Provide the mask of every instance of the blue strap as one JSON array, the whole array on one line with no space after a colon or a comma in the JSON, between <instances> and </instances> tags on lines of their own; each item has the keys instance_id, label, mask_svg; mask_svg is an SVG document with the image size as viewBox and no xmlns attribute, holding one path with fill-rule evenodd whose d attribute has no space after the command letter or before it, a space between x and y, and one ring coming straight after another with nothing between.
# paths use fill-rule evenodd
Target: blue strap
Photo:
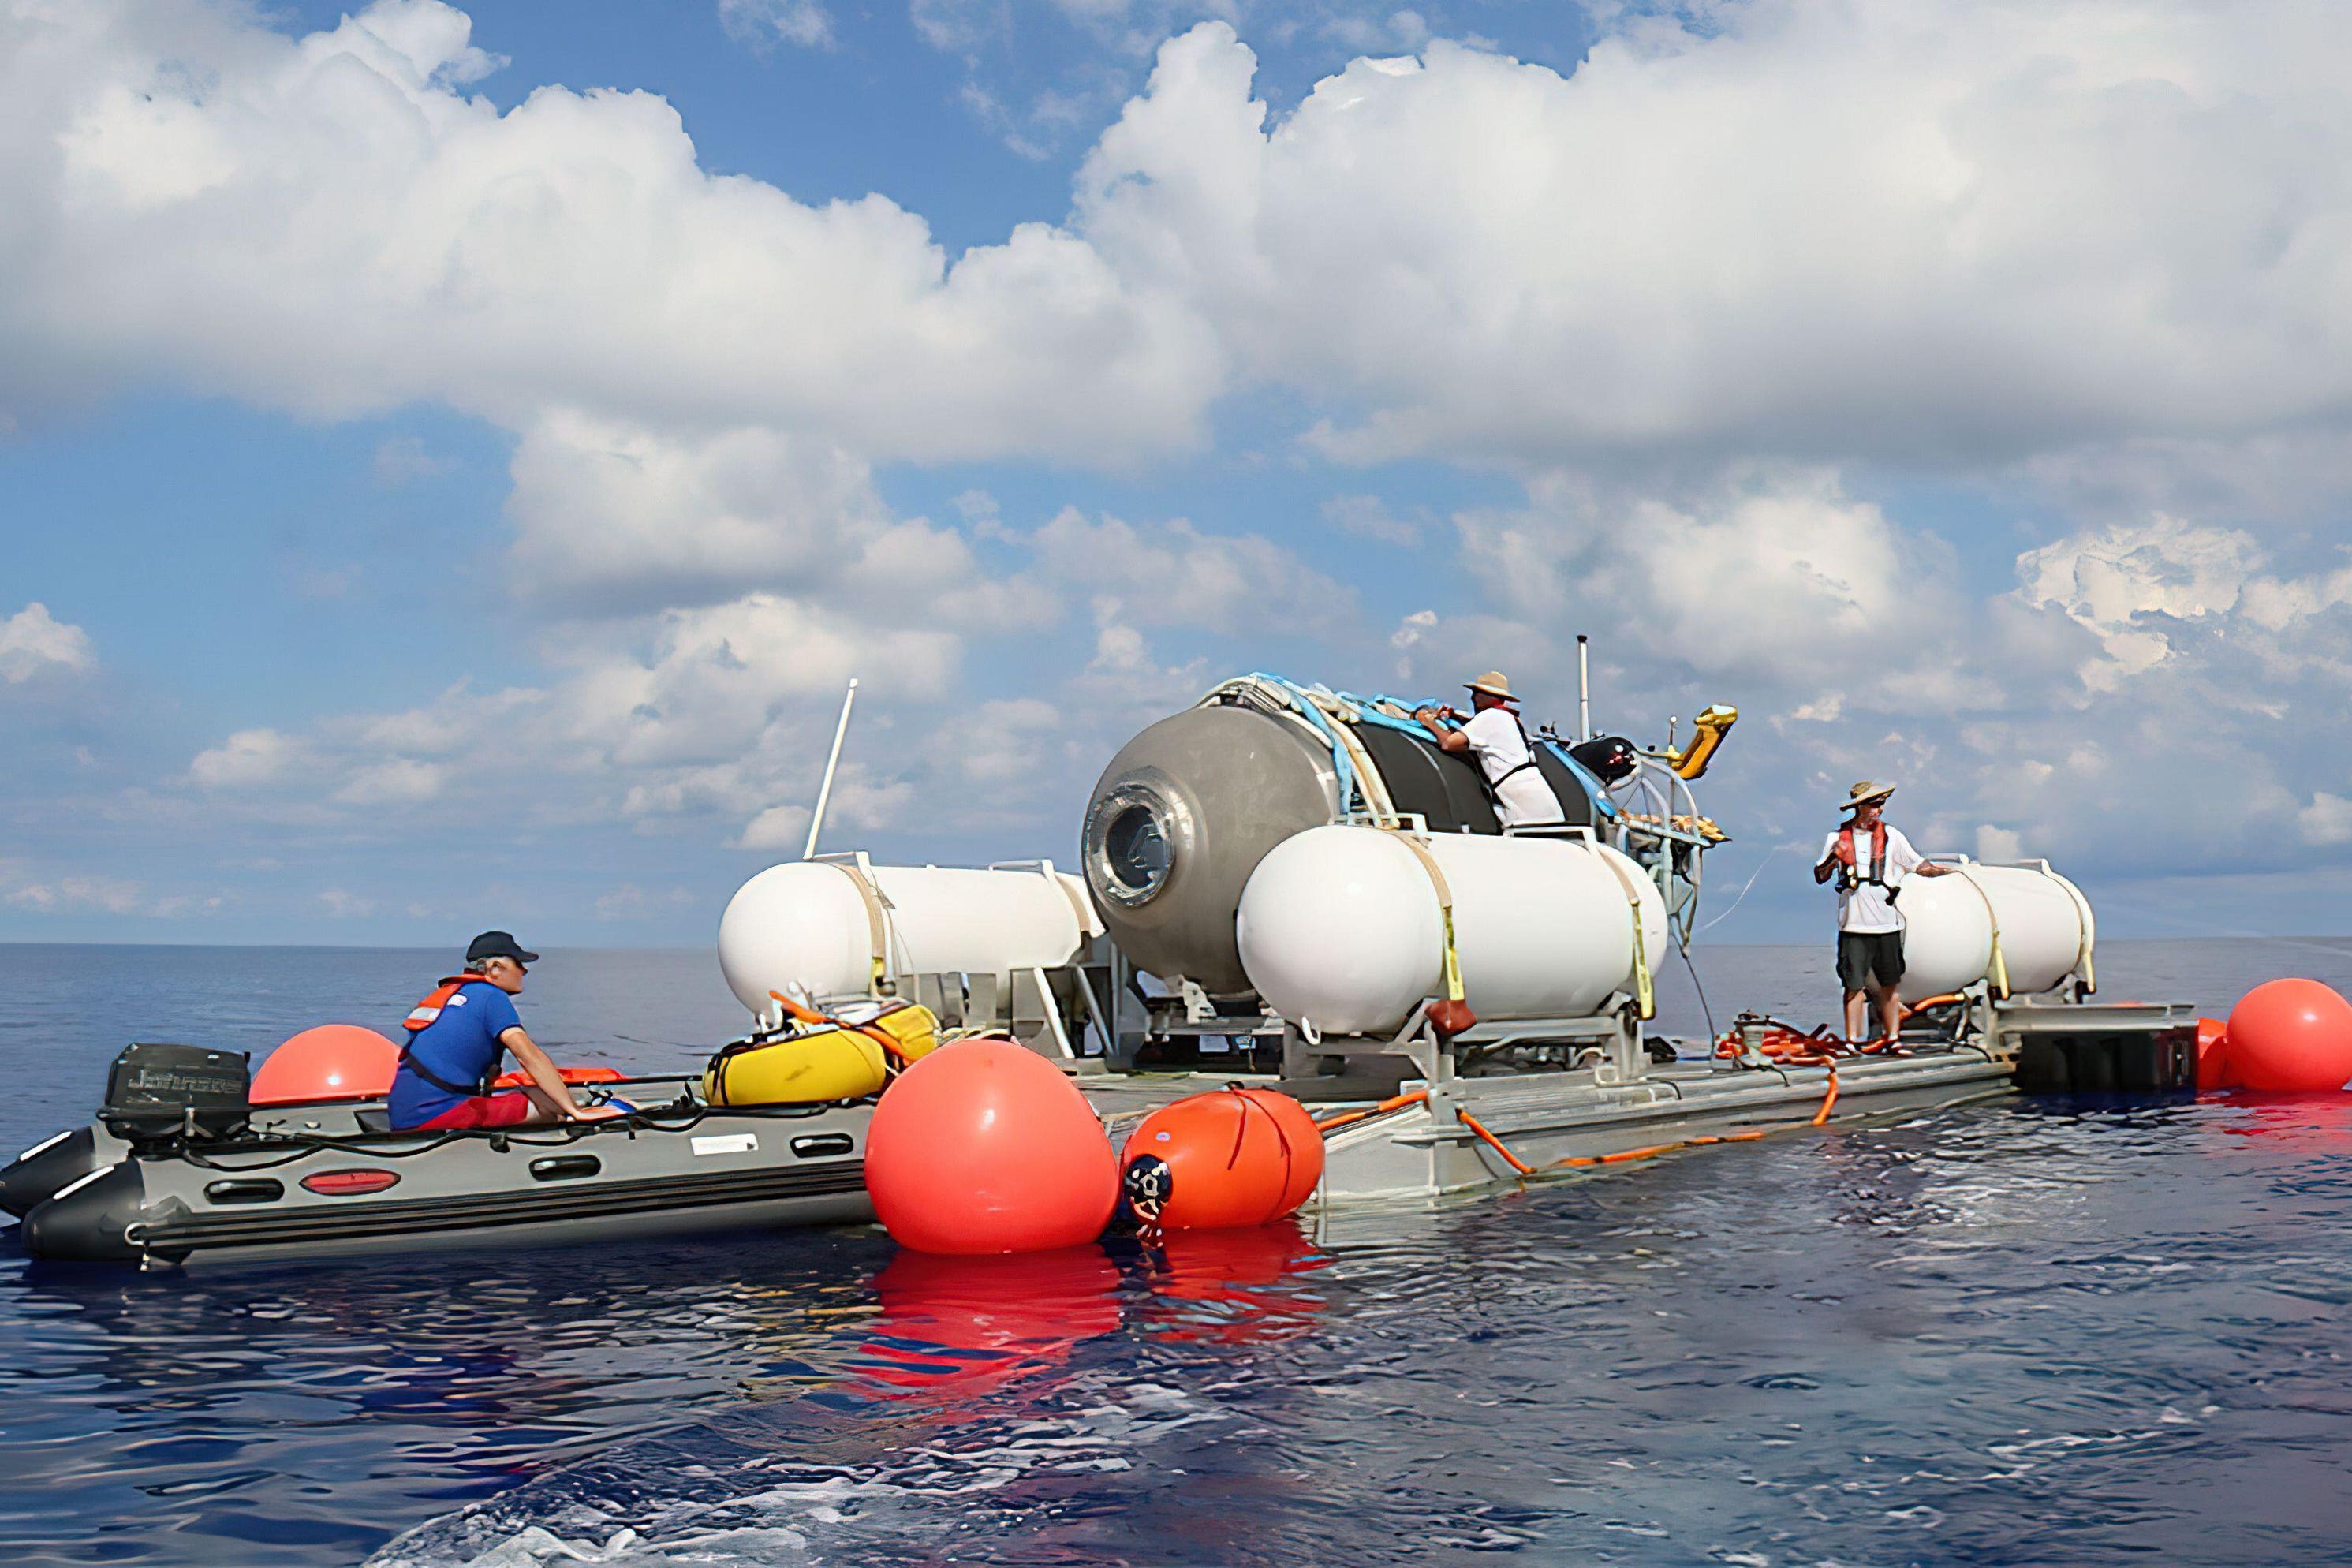
<instances>
[{"instance_id":1,"label":"blue strap","mask_svg":"<svg viewBox=\"0 0 2352 1568\"><path fill-rule=\"evenodd\" d=\"M1350 803L1362 798L1347 748L1318 705L1305 689L1285 678L1266 672L1254 672L1248 679L1267 683L1281 690L1291 708L1306 718L1324 738L1331 754L1339 784L1340 802L1343 814L1352 809Z\"/></svg>"}]
</instances>

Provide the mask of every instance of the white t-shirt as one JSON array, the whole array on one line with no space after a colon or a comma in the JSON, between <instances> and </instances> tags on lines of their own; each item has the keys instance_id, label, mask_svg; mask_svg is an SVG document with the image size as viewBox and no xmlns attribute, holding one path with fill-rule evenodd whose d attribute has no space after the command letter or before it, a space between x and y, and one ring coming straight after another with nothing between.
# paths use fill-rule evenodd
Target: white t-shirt
<instances>
[{"instance_id":1,"label":"white t-shirt","mask_svg":"<svg viewBox=\"0 0 2352 1568\"><path fill-rule=\"evenodd\" d=\"M1888 889L1865 881L1851 889L1840 888L1838 901L1838 929L1843 932L1881 933L1904 930L1904 916L1888 897ZM1907 874L1919 865L1923 858L1899 829L1887 826L1885 831L1885 868L1880 874L1887 883L1898 890ZM1855 875L1859 878L1872 874L1873 835L1858 828L1854 833ZM1817 865L1836 856L1841 833L1833 830L1826 838Z\"/></svg>"},{"instance_id":2,"label":"white t-shirt","mask_svg":"<svg viewBox=\"0 0 2352 1568\"><path fill-rule=\"evenodd\" d=\"M1497 798L1499 822L1504 828L1563 824L1566 815L1551 788L1533 763L1529 744L1518 720L1505 708L1492 707L1475 712L1461 728Z\"/></svg>"}]
</instances>

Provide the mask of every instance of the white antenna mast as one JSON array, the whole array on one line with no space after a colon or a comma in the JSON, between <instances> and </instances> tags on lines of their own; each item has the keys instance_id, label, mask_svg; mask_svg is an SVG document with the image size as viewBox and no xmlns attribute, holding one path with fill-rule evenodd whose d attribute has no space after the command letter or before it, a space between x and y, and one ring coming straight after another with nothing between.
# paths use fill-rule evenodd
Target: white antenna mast
<instances>
[{"instance_id":1,"label":"white antenna mast","mask_svg":"<svg viewBox=\"0 0 2352 1568\"><path fill-rule=\"evenodd\" d=\"M1592 734L1590 709L1589 637L1584 634L1578 634L1577 637L1580 701L1579 738L1580 742L1591 740Z\"/></svg>"},{"instance_id":2,"label":"white antenna mast","mask_svg":"<svg viewBox=\"0 0 2352 1568\"><path fill-rule=\"evenodd\" d=\"M837 767L839 763L858 682L854 676L849 680L814 811L803 854L803 860L814 858Z\"/></svg>"}]
</instances>

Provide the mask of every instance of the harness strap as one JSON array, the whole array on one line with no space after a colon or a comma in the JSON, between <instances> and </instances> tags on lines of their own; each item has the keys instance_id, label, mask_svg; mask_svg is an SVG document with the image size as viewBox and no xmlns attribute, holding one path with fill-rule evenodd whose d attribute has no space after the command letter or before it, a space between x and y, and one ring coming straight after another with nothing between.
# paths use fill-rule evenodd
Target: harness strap
<instances>
[{"instance_id":1,"label":"harness strap","mask_svg":"<svg viewBox=\"0 0 2352 1568\"><path fill-rule=\"evenodd\" d=\"M2003 953L1997 909L1988 891L1965 863L1955 863L1951 868L1966 879L1983 902L1987 913L1990 935L1990 978L2000 997L2006 998L2012 994Z\"/></svg>"},{"instance_id":2,"label":"harness strap","mask_svg":"<svg viewBox=\"0 0 2352 1568\"><path fill-rule=\"evenodd\" d=\"M487 1075L471 1086L463 1086L453 1083L425 1067L407 1047L404 1047L397 1059L397 1064L415 1073L429 1084L444 1092L463 1097L473 1098L490 1094L494 1088L493 1080Z\"/></svg>"},{"instance_id":3,"label":"harness strap","mask_svg":"<svg viewBox=\"0 0 2352 1568\"><path fill-rule=\"evenodd\" d=\"M1639 889L1629 879L1622 867L1596 845L1590 847L1611 872L1627 896L1630 907L1634 979L1640 1016L1646 1021L1655 1016L1654 981L1646 955L1646 944L1643 928L1643 907Z\"/></svg>"},{"instance_id":4,"label":"harness strap","mask_svg":"<svg viewBox=\"0 0 2352 1568\"><path fill-rule=\"evenodd\" d=\"M1874 885L1893 890L1894 885L1885 879L1887 831L1885 822L1874 825L1871 835L1871 868L1868 876L1856 875L1858 858L1853 826L1850 823L1841 827L1838 834L1836 855L1843 868L1843 882L1848 889L1864 885Z\"/></svg>"},{"instance_id":5,"label":"harness strap","mask_svg":"<svg viewBox=\"0 0 2352 1568\"><path fill-rule=\"evenodd\" d=\"M867 920L869 949L869 994L877 997L882 994L882 983L887 970L888 931L886 910L890 907L887 899L869 877L856 865L838 860L824 861L848 878L856 889L865 907Z\"/></svg>"},{"instance_id":6,"label":"harness strap","mask_svg":"<svg viewBox=\"0 0 2352 1568\"><path fill-rule=\"evenodd\" d=\"M1445 1001L1461 1003L1465 994L1459 966L1450 885L1434 858L1415 836L1400 828L1389 828L1398 840L1413 854L1431 881L1441 907L1443 951L1442 966Z\"/></svg>"}]
</instances>

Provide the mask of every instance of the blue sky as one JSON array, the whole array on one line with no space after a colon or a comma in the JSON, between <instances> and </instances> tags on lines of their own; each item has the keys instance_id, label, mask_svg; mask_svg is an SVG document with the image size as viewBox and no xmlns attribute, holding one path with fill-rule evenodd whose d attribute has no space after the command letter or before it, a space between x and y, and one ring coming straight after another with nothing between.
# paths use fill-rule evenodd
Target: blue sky
<instances>
[{"instance_id":1,"label":"blue sky","mask_svg":"<svg viewBox=\"0 0 2352 1568\"><path fill-rule=\"evenodd\" d=\"M1804 0L1647 8L1255 0L1202 11L1135 0L814 2L241 7L209 0L0 5L0 940L437 942L497 924L548 943L704 942L734 885L796 844L843 677L866 681L832 844L945 862L1070 855L1087 784L1123 737L1230 672L1268 667L1340 686L1433 692L1500 663L1548 719L1570 716L1574 633L1596 637L1601 717L1645 741L1711 700L1744 709L1706 802L1738 838L1712 866L1722 940L1809 938L1827 922L1801 864L1851 778L1887 776L1922 847L2047 857L2079 877L2119 934L2341 931L2352 922L2352 750L2334 733L2352 662L2344 542L2352 318L2340 280L2347 24L2288 5L1921 5L1891 15Z\"/></svg>"}]
</instances>

